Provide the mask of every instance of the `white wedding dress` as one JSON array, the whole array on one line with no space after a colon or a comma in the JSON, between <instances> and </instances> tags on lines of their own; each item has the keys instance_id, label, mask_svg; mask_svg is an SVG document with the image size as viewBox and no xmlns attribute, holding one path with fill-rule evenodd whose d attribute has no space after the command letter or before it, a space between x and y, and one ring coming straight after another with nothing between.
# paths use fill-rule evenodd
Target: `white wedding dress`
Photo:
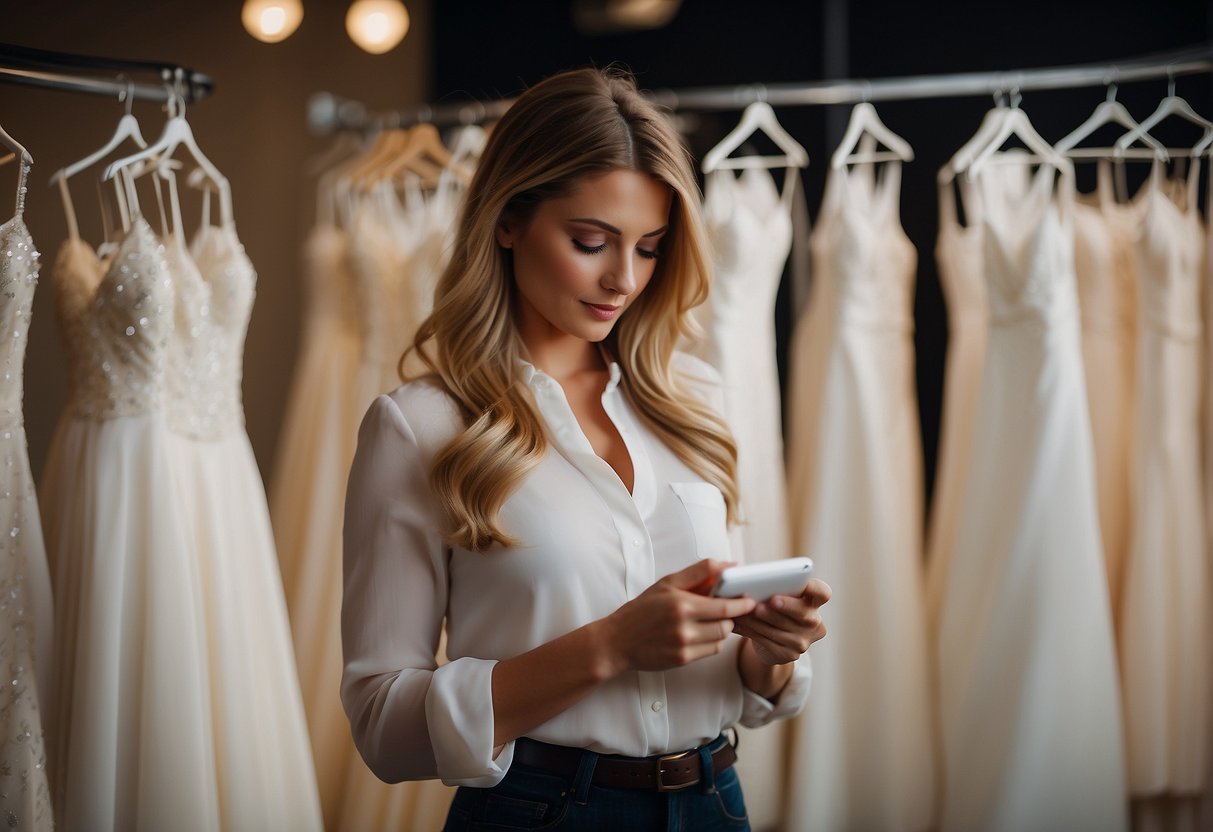
<instances>
[{"instance_id":1,"label":"white wedding dress","mask_svg":"<svg viewBox=\"0 0 1213 832\"><path fill-rule=\"evenodd\" d=\"M43 726L50 681L53 616L50 585L41 522L29 463L23 415L24 363L34 296L38 281L39 256L23 218L29 164L20 162L16 213L0 225L0 372L4 372L0 390L0 498L0 679L5 680L0 695L0 819L10 828L40 832L51 830L54 824L47 776Z\"/></svg>"},{"instance_id":2,"label":"white wedding dress","mask_svg":"<svg viewBox=\"0 0 1213 832\"><path fill-rule=\"evenodd\" d=\"M63 828L98 830L319 830L320 814L265 498L247 440L239 394L244 335L253 296L253 272L231 228L204 228L190 253L176 234L162 242L139 213L130 188L126 195L134 219L105 259L73 234L60 251L55 270L58 309L71 367L70 402L52 445L41 495L57 605L52 758L57 815ZM174 229L182 226L174 203Z\"/></svg>"},{"instance_id":3,"label":"white wedding dress","mask_svg":"<svg viewBox=\"0 0 1213 832\"><path fill-rule=\"evenodd\" d=\"M55 600L55 656L51 710L47 720L56 819L62 828L117 831L220 830L205 620L196 545L186 524L172 462L165 408L166 369L173 324L174 288L161 243L140 216L104 260L76 235L65 241L55 262L53 287L69 365L69 401L49 451L40 497Z\"/></svg>"},{"instance_id":4,"label":"white wedding dress","mask_svg":"<svg viewBox=\"0 0 1213 832\"><path fill-rule=\"evenodd\" d=\"M179 480L193 540L197 544L209 657L214 739L223 830L320 830L321 814L286 608L264 489L244 426L241 387L245 336L254 298L256 275L232 226L204 224L187 252L179 238L171 236L165 245L177 290L170 367L171 458Z\"/></svg>"},{"instance_id":5,"label":"white wedding dress","mask_svg":"<svg viewBox=\"0 0 1213 832\"><path fill-rule=\"evenodd\" d=\"M990 326L965 493L942 593L938 637L938 678L944 770L941 831L1111 832L1126 829L1123 738L1112 623L1099 526L1091 436L1083 375L1071 223L1072 184L1063 176L1058 205L1053 200L1054 169L1041 166L1022 199L1015 199L986 173L977 179Z\"/></svg>"},{"instance_id":6,"label":"white wedding dress","mask_svg":"<svg viewBox=\"0 0 1213 832\"><path fill-rule=\"evenodd\" d=\"M922 465L914 366L912 309L917 252L899 225L900 163L889 163L877 183L871 166L831 171L812 239L814 283L808 309L793 333L788 462L794 549L815 558L816 573L834 589L827 616L831 635L813 647L814 689L804 713L792 723L788 829L923 831L932 827L936 787L936 767L922 572Z\"/></svg>"}]
</instances>

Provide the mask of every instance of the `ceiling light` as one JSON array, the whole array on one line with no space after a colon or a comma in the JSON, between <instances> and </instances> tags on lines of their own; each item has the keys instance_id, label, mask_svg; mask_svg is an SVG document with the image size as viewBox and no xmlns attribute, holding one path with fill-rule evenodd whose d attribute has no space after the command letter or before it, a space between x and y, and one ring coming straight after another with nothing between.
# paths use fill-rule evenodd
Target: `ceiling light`
<instances>
[{"instance_id":1,"label":"ceiling light","mask_svg":"<svg viewBox=\"0 0 1213 832\"><path fill-rule=\"evenodd\" d=\"M352 40L363 49L372 54L382 54L389 51L398 45L407 33L409 25L409 15L401 0L356 0L349 8L346 18L346 29Z\"/></svg>"},{"instance_id":2,"label":"ceiling light","mask_svg":"<svg viewBox=\"0 0 1213 832\"><path fill-rule=\"evenodd\" d=\"M287 39L298 27L303 17L303 9L301 0L245 0L242 11L242 22L247 31L254 37L264 42L274 43Z\"/></svg>"}]
</instances>

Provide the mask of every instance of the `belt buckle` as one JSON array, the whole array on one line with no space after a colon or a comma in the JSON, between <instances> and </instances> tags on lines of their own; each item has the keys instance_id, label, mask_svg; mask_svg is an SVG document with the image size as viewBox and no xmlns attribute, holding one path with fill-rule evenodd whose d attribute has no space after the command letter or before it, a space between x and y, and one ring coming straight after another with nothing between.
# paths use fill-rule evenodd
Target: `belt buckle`
<instances>
[{"instance_id":1,"label":"belt buckle","mask_svg":"<svg viewBox=\"0 0 1213 832\"><path fill-rule=\"evenodd\" d=\"M663 755L658 758L655 764L656 768L656 791L661 792L677 792L688 788L697 784L701 778L696 778L686 783L673 785L666 785L663 781L663 763L679 760L699 753L696 748L687 751L671 754Z\"/></svg>"}]
</instances>

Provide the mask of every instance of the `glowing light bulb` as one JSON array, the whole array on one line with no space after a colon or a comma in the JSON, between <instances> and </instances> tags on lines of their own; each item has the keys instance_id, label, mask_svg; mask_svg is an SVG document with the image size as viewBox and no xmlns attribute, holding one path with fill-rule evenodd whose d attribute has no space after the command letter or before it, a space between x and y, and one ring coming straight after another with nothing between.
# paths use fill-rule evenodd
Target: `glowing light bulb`
<instances>
[{"instance_id":1,"label":"glowing light bulb","mask_svg":"<svg viewBox=\"0 0 1213 832\"><path fill-rule=\"evenodd\" d=\"M356 0L351 4L346 17L346 29L350 37L359 47L372 54L383 54L396 47L403 39L409 28L409 15L403 3L398 0Z\"/></svg>"},{"instance_id":2,"label":"glowing light bulb","mask_svg":"<svg viewBox=\"0 0 1213 832\"><path fill-rule=\"evenodd\" d=\"M301 0L246 0L242 9L242 22L247 31L254 37L266 43L275 43L286 39L297 29L303 19L303 9Z\"/></svg>"}]
</instances>

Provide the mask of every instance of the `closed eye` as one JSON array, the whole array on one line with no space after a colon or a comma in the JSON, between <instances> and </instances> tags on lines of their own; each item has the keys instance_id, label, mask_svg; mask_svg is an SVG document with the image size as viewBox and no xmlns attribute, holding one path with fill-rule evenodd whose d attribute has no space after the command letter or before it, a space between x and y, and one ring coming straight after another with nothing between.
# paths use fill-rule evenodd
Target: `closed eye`
<instances>
[{"instance_id":1,"label":"closed eye","mask_svg":"<svg viewBox=\"0 0 1213 832\"><path fill-rule=\"evenodd\" d=\"M598 254L604 252L607 247L606 241L596 246L589 246L581 242L575 238L571 238L574 245L580 252L587 254Z\"/></svg>"}]
</instances>

